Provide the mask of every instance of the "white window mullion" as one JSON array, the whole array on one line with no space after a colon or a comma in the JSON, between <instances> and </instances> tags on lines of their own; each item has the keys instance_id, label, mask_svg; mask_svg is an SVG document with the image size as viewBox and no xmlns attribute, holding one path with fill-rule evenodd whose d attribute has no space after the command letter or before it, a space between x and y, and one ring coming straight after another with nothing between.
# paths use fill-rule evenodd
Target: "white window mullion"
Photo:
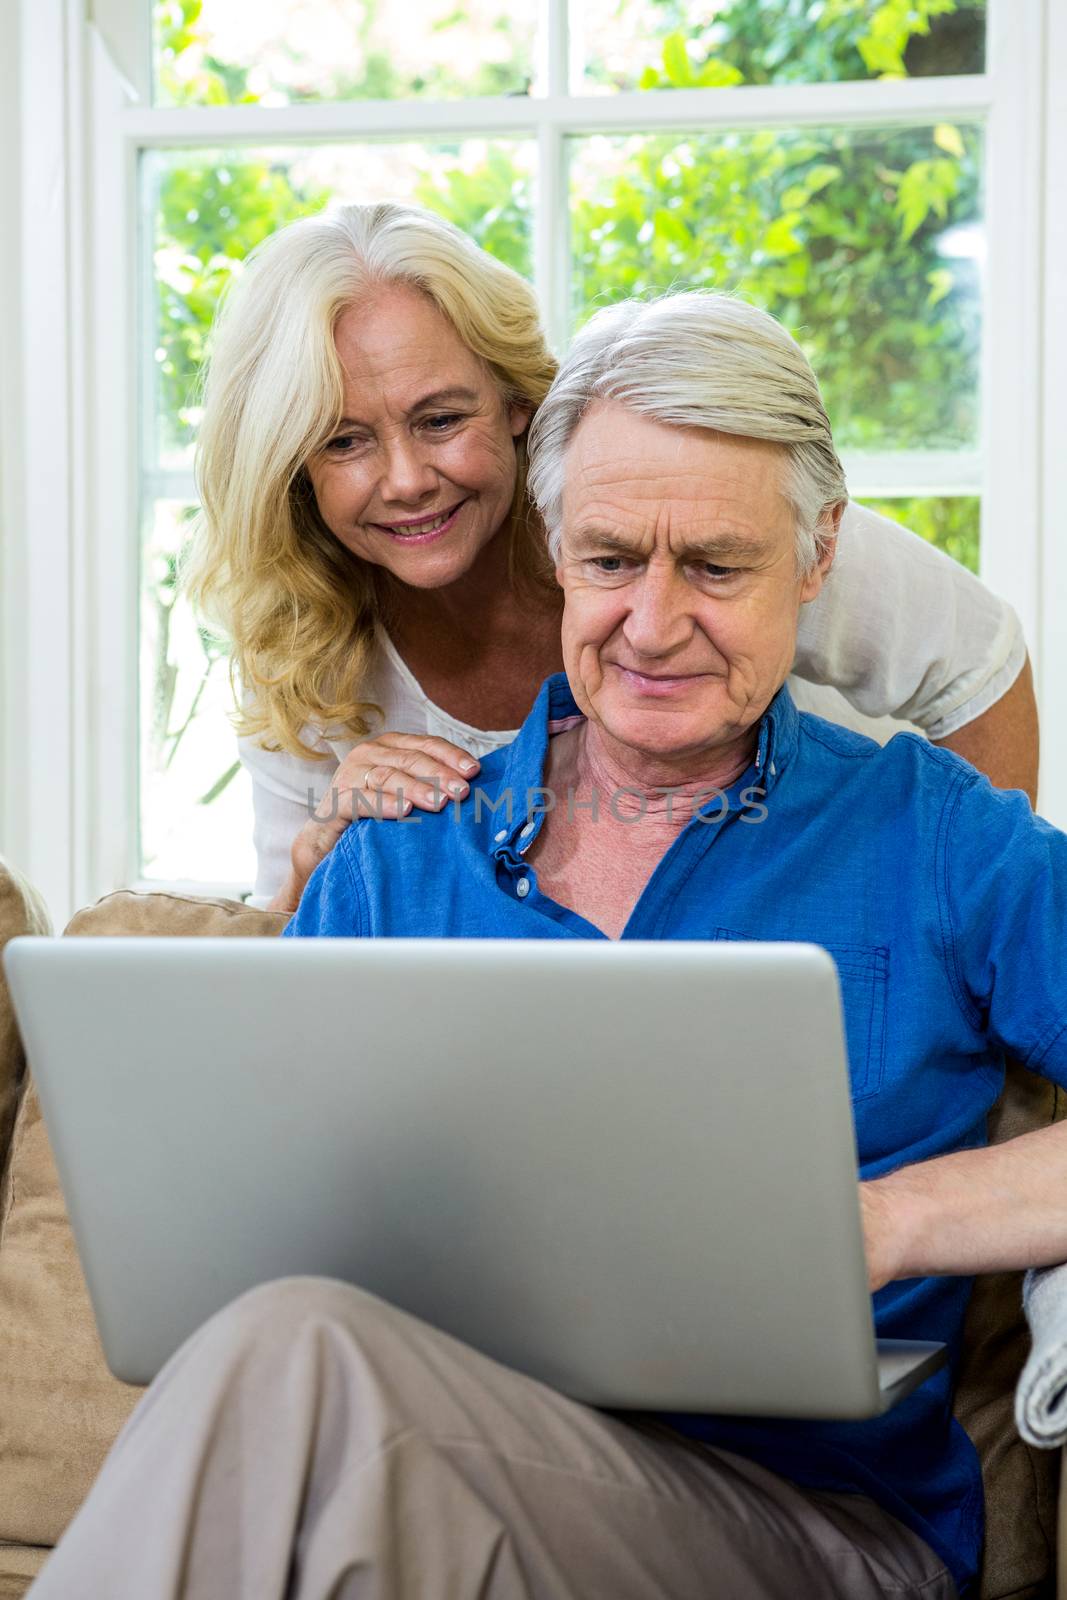
<instances>
[{"instance_id":1,"label":"white window mullion","mask_svg":"<svg viewBox=\"0 0 1067 1600\"><path fill-rule=\"evenodd\" d=\"M569 95L569 30L570 24L568 0L543 0L542 23L544 31L544 46L546 54L545 89L549 100Z\"/></svg>"},{"instance_id":2,"label":"white window mullion","mask_svg":"<svg viewBox=\"0 0 1067 1600\"><path fill-rule=\"evenodd\" d=\"M535 282L549 344L556 355L561 356L566 345L569 328L569 203L565 141L559 124L544 121L538 130L538 183L534 218L535 240Z\"/></svg>"},{"instance_id":3,"label":"white window mullion","mask_svg":"<svg viewBox=\"0 0 1067 1600\"><path fill-rule=\"evenodd\" d=\"M529 102L536 115L535 127L538 147L538 177L534 215L534 280L542 311L549 344L558 356L562 353L568 330L569 229L566 161L562 125L557 118L547 114L547 106L565 103L568 91L569 67L568 0L544 0L542 16L545 57L544 80L547 98Z\"/></svg>"},{"instance_id":4,"label":"white window mullion","mask_svg":"<svg viewBox=\"0 0 1067 1600\"><path fill-rule=\"evenodd\" d=\"M158 342L158 287L155 270L155 231L160 179L158 166L148 161L146 152L127 142L135 183L133 216L128 224L135 240L136 256L135 292L130 303L135 310L128 318L136 326L138 353L134 391L138 452L142 478L159 473L159 420L157 415L158 379L155 353Z\"/></svg>"},{"instance_id":5,"label":"white window mullion","mask_svg":"<svg viewBox=\"0 0 1067 1600\"><path fill-rule=\"evenodd\" d=\"M846 124L865 126L982 119L990 102L991 80L981 75L963 77L683 90L631 91L599 96L517 96L448 101L342 101L269 107L258 105L145 109L133 106L123 119L127 135L147 147L164 148L322 140L531 133L544 119L577 133L641 131L677 127L706 131Z\"/></svg>"},{"instance_id":6,"label":"white window mullion","mask_svg":"<svg viewBox=\"0 0 1067 1600\"><path fill-rule=\"evenodd\" d=\"M92 662L95 769L90 808L93 819L92 886L89 898L132 882L140 870L138 845L139 613L140 566L137 403L140 355L135 315L140 267L137 153L122 137L121 118L127 104L126 74L117 68L101 36L90 31L94 144L92 256L92 381L88 392L94 432L95 480L93 486L93 611Z\"/></svg>"},{"instance_id":7,"label":"white window mullion","mask_svg":"<svg viewBox=\"0 0 1067 1600\"><path fill-rule=\"evenodd\" d=\"M105 719L94 651L101 623L95 558L102 530L93 523L92 489L95 479L92 389L97 363L94 356L93 329L98 327L91 306L92 265L85 244L91 238L93 140L90 126L89 35L79 0L68 0L65 6L67 150L69 195L67 204L69 337L68 352L71 402L69 484L70 502L71 604L70 616L72 661L70 692L73 797L70 820L72 843L72 910L96 898L98 826L97 781L101 759L98 732Z\"/></svg>"},{"instance_id":8,"label":"white window mullion","mask_svg":"<svg viewBox=\"0 0 1067 1600\"><path fill-rule=\"evenodd\" d=\"M0 322L0 849L18 865L27 831L25 760L27 732L23 687L26 653L25 639L26 545L21 533L26 523L24 501L24 397L21 389L23 360L21 253L14 247L16 223L11 232L11 246L0 254L0 301L10 312ZM21 218L21 152L25 134L20 122L20 89L19 82L21 18L16 7L6 17L6 50L0 54L0 215L12 219Z\"/></svg>"},{"instance_id":9,"label":"white window mullion","mask_svg":"<svg viewBox=\"0 0 1067 1600\"><path fill-rule=\"evenodd\" d=\"M22 588L9 660L18 673L11 690L20 690L22 733L18 755L18 793L5 844L17 864L43 894L55 923L62 926L76 904L75 814L84 777L75 760L73 678L83 664L75 661L72 452L76 415L72 359L71 272L70 200L76 172L68 112L69 76L67 10L64 0L33 0L20 6L20 83L23 107L20 240L21 244L23 523L11 531L11 544L17 544Z\"/></svg>"},{"instance_id":10,"label":"white window mullion","mask_svg":"<svg viewBox=\"0 0 1067 1600\"><path fill-rule=\"evenodd\" d=\"M982 451L986 466L981 535L981 573L987 583L1011 602L1021 617L1032 652L1037 650L1038 636L1040 538L1038 373L1041 353L1041 189L1043 29L1043 0L991 0L988 16L988 57L994 93L986 141L985 231L988 251L983 308Z\"/></svg>"},{"instance_id":11,"label":"white window mullion","mask_svg":"<svg viewBox=\"0 0 1067 1600\"><path fill-rule=\"evenodd\" d=\"M1067 171L1063 157L1067 149L1067 101L1062 87L1067 79L1067 11L1059 0L1048 0L1048 30L1045 55L1044 275L1042 332L1043 380L1042 520L1041 605L1038 657L1038 689L1043 724L1040 811L1057 826L1067 830L1067 464L1063 442L1067 439L1067 390L1064 383L1067 360Z\"/></svg>"},{"instance_id":12,"label":"white window mullion","mask_svg":"<svg viewBox=\"0 0 1067 1600\"><path fill-rule=\"evenodd\" d=\"M850 494L855 498L873 498L889 496L942 497L979 495L982 488L981 458L977 452L900 451L892 453L844 453L842 461Z\"/></svg>"}]
</instances>

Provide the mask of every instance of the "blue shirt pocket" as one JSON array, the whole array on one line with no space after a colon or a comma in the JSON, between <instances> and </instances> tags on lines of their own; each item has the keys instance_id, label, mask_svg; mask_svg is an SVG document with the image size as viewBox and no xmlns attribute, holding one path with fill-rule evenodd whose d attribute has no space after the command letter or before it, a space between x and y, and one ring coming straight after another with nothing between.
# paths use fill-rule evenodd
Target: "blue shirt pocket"
<instances>
[{"instance_id":1,"label":"blue shirt pocket","mask_svg":"<svg viewBox=\"0 0 1067 1600\"><path fill-rule=\"evenodd\" d=\"M817 944L828 952L837 966L844 1016L847 1052L853 1101L867 1099L879 1093L883 1082L889 971L889 948L845 943L828 943L822 938L791 930L787 941ZM715 939L754 942L784 942L765 933L756 934L720 927L715 930Z\"/></svg>"}]
</instances>

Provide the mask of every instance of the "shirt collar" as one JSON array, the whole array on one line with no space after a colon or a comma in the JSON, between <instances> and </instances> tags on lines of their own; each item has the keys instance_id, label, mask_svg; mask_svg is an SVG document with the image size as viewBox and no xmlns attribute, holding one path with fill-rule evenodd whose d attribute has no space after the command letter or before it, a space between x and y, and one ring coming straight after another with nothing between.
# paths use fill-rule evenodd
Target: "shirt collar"
<instances>
[{"instance_id":1,"label":"shirt collar","mask_svg":"<svg viewBox=\"0 0 1067 1600\"><path fill-rule=\"evenodd\" d=\"M535 830L528 824L526 808L532 790L534 798L543 777L552 723L582 716L564 672L546 678L530 712L508 750L503 773L503 788L513 796L511 819L490 838L490 853L496 857L527 848ZM770 793L796 750L800 717L787 687L783 683L760 720L754 770L764 798Z\"/></svg>"},{"instance_id":2,"label":"shirt collar","mask_svg":"<svg viewBox=\"0 0 1067 1600\"><path fill-rule=\"evenodd\" d=\"M760 720L757 750L754 764L757 776L768 794L796 752L799 730L799 714L787 686L783 683Z\"/></svg>"},{"instance_id":3,"label":"shirt collar","mask_svg":"<svg viewBox=\"0 0 1067 1600\"><path fill-rule=\"evenodd\" d=\"M525 809L528 790L536 788L543 779L552 722L582 715L572 693L565 673L559 672L545 680L530 712L508 750L503 777L503 787L513 795L513 819L507 829L507 838L496 842L503 846L509 845L526 821Z\"/></svg>"}]
</instances>

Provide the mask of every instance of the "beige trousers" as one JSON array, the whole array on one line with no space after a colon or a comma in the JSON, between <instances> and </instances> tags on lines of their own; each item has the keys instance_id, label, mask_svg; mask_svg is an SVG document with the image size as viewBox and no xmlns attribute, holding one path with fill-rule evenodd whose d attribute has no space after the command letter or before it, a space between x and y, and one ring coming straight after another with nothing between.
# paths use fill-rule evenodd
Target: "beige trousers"
<instances>
[{"instance_id":1,"label":"beige trousers","mask_svg":"<svg viewBox=\"0 0 1067 1600\"><path fill-rule=\"evenodd\" d=\"M30 1591L33 1600L647 1600L870 1600L884 1596L950 1600L956 1591L940 1562L922 1541L864 1497L805 1492L738 1456L686 1442L653 1424L628 1424L575 1403L355 1288L325 1279L290 1278L251 1291L211 1320L176 1353L135 1410L80 1511Z\"/></svg>"}]
</instances>

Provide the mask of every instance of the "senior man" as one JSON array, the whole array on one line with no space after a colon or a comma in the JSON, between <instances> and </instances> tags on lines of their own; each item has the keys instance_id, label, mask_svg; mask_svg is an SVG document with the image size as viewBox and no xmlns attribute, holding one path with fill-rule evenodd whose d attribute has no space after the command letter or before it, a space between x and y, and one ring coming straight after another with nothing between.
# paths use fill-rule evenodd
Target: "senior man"
<instances>
[{"instance_id":1,"label":"senior man","mask_svg":"<svg viewBox=\"0 0 1067 1600\"><path fill-rule=\"evenodd\" d=\"M478 790L463 805L404 824L356 823L317 871L287 932L302 935L810 940L827 946L838 964L845 1012L870 1274L880 1334L958 1342L971 1273L1067 1257L1067 1125L985 1150L984 1118L1001 1088L1005 1050L1067 1083L1067 839L1033 816L1022 793L999 793L962 760L905 734L884 747L796 711L785 687L799 611L832 577L833 537L847 492L813 374L799 349L774 320L724 296L683 295L602 311L578 339L534 425L532 477L565 594L565 674L548 681L514 745L485 760ZM951 1374L941 1372L883 1418L860 1423L784 1424L695 1416L623 1419L580 1406L346 1285L293 1278L246 1295L200 1330L153 1385L33 1594L86 1596L519 1597L565 1600L944 1597L971 1587L981 1548L981 1483L974 1449L951 1417ZM109 1563L121 1527L122 1572Z\"/></svg>"}]
</instances>

